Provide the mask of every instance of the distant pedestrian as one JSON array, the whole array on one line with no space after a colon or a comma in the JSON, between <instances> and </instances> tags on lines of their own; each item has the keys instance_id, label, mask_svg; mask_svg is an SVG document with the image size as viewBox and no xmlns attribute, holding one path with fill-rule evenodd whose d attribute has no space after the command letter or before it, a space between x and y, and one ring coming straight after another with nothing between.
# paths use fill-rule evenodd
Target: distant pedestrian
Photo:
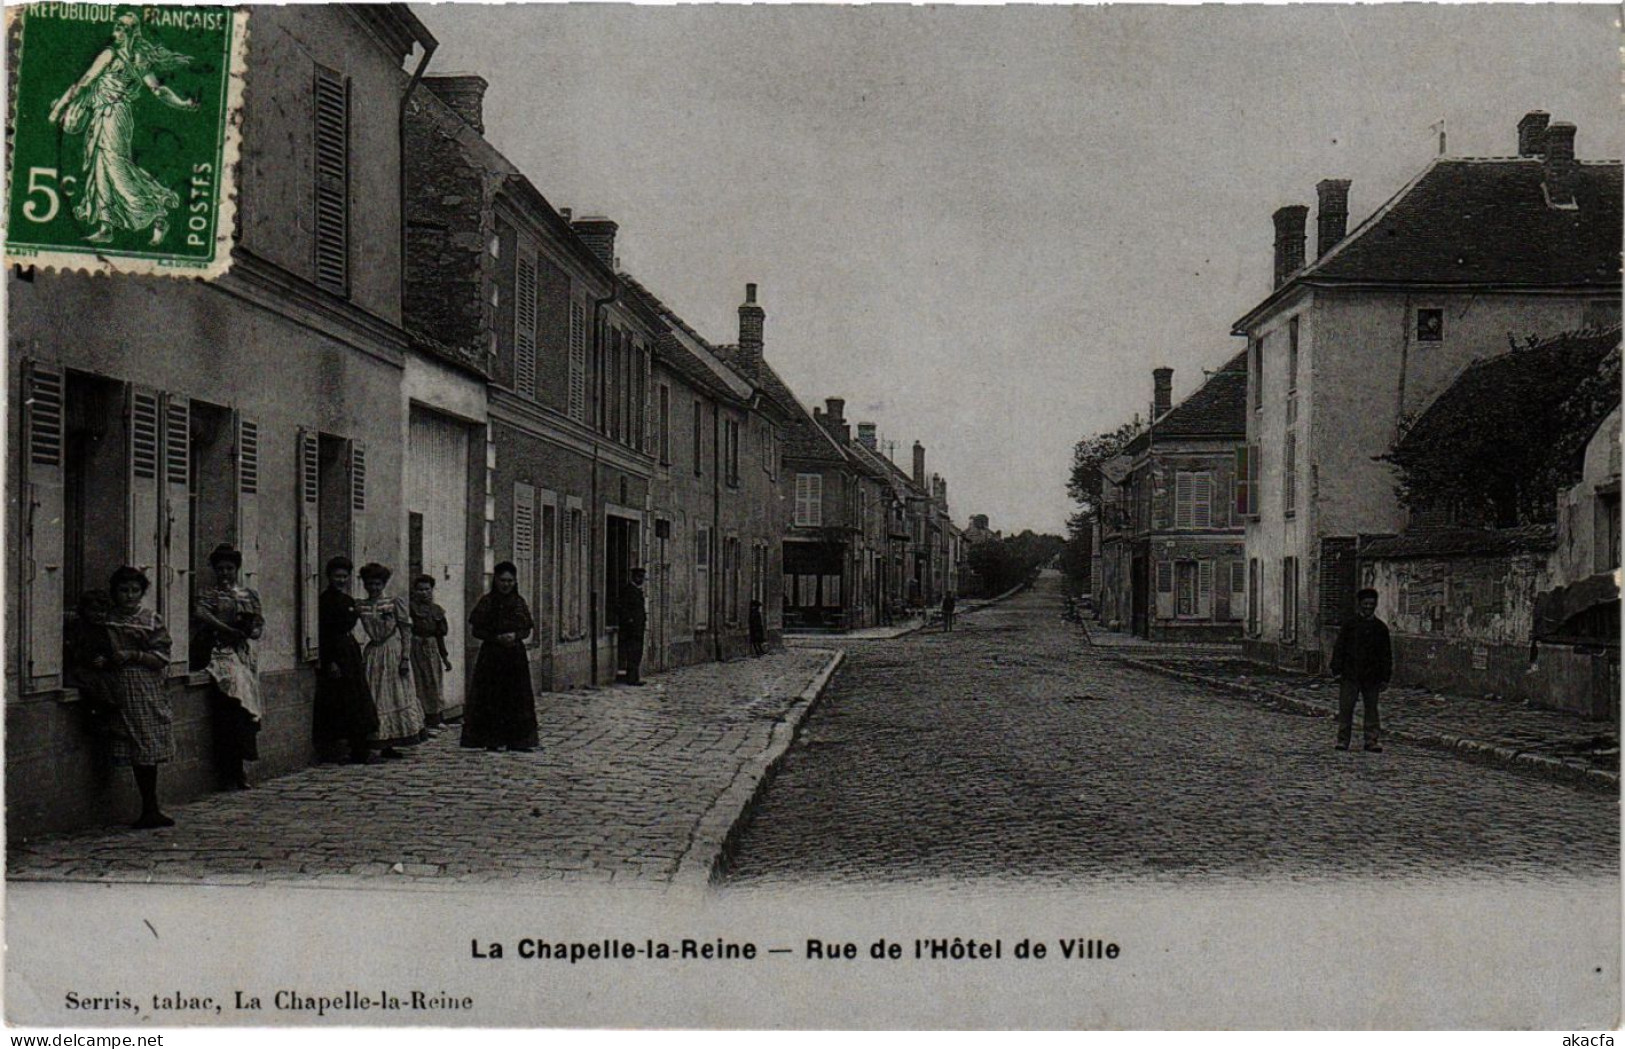
<instances>
[{"instance_id":1,"label":"distant pedestrian","mask_svg":"<svg viewBox=\"0 0 1625 1049\"><path fill-rule=\"evenodd\" d=\"M313 715L313 733L320 757L327 758L337 743L347 743L350 761L360 765L371 761L368 741L378 728L378 715L368 683L360 647L353 632L359 618L355 600L349 593L353 563L341 556L330 559L324 568L328 584L318 599L318 672Z\"/></svg>"},{"instance_id":2,"label":"distant pedestrian","mask_svg":"<svg viewBox=\"0 0 1625 1049\"><path fill-rule=\"evenodd\" d=\"M956 598L953 592L947 592L941 601L941 612L944 631L953 631L956 604Z\"/></svg>"},{"instance_id":3,"label":"distant pedestrian","mask_svg":"<svg viewBox=\"0 0 1625 1049\"><path fill-rule=\"evenodd\" d=\"M1378 599L1377 591L1368 588L1360 590L1356 599L1357 613L1345 622L1339 633L1330 664L1331 673L1340 679L1337 749L1348 750L1351 742L1354 705L1357 699L1363 701L1364 750L1372 752L1382 752L1378 698L1392 675L1392 649L1388 626L1375 616Z\"/></svg>"},{"instance_id":4,"label":"distant pedestrian","mask_svg":"<svg viewBox=\"0 0 1625 1049\"><path fill-rule=\"evenodd\" d=\"M422 740L423 712L411 680L410 638L411 634L410 612L405 600L384 594L392 572L380 563L368 563L358 571L368 596L356 602L356 609L368 641L363 650L363 662L380 724L370 744L385 759L404 757L399 748L415 745Z\"/></svg>"},{"instance_id":5,"label":"distant pedestrian","mask_svg":"<svg viewBox=\"0 0 1625 1049\"><path fill-rule=\"evenodd\" d=\"M157 795L157 766L173 760L175 751L172 708L164 685L173 641L160 616L141 604L151 583L141 570L126 565L113 572L108 585L115 605L105 621L113 649L105 661L110 670L109 686L121 730L109 739L113 764L131 766L141 801L141 813L133 825L138 830L173 826L175 821L160 810Z\"/></svg>"},{"instance_id":6,"label":"distant pedestrian","mask_svg":"<svg viewBox=\"0 0 1625 1049\"><path fill-rule=\"evenodd\" d=\"M766 654L766 630L762 604L758 599L750 601L749 620L749 637L753 655L759 657Z\"/></svg>"},{"instance_id":7,"label":"distant pedestrian","mask_svg":"<svg viewBox=\"0 0 1625 1049\"><path fill-rule=\"evenodd\" d=\"M481 598L470 615L471 633L481 642L466 699L460 746L495 751L506 745L508 751L531 752L539 745L534 696L525 642L535 627L529 608L517 589L517 567L506 561L495 566L491 591Z\"/></svg>"},{"instance_id":8,"label":"distant pedestrian","mask_svg":"<svg viewBox=\"0 0 1625 1049\"><path fill-rule=\"evenodd\" d=\"M412 678L422 710L426 731L438 730L444 719L444 674L452 669L446 639L449 634L449 624L444 609L434 601L435 579L424 573L413 581L411 607L411 648Z\"/></svg>"},{"instance_id":9,"label":"distant pedestrian","mask_svg":"<svg viewBox=\"0 0 1625 1049\"><path fill-rule=\"evenodd\" d=\"M625 684L632 686L642 686L641 666L647 617L644 589L646 571L640 567L631 569L630 579L621 589L618 602L619 622L619 647L625 670Z\"/></svg>"},{"instance_id":10,"label":"distant pedestrian","mask_svg":"<svg viewBox=\"0 0 1625 1049\"><path fill-rule=\"evenodd\" d=\"M208 559L216 578L214 587L199 590L192 614L199 627L199 641L208 654L207 671L214 685L211 701L216 764L226 789L247 789L251 784L244 763L259 760L257 741L263 717L260 681L253 643L263 634L264 622L259 595L239 581L243 554L226 542L213 549Z\"/></svg>"}]
</instances>

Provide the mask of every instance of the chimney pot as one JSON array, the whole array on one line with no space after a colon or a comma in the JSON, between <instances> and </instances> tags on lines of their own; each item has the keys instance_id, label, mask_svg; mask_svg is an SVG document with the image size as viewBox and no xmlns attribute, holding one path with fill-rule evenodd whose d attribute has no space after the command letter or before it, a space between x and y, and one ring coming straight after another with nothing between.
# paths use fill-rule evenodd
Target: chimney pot
<instances>
[{"instance_id":1,"label":"chimney pot","mask_svg":"<svg viewBox=\"0 0 1625 1049\"><path fill-rule=\"evenodd\" d=\"M431 75L423 77L423 84L438 98L478 132L484 134L483 115L483 98L489 83L479 75Z\"/></svg>"},{"instance_id":2,"label":"chimney pot","mask_svg":"<svg viewBox=\"0 0 1625 1049\"><path fill-rule=\"evenodd\" d=\"M1550 117L1547 112L1536 110L1528 113L1522 118L1517 126L1518 140L1518 154L1522 157L1533 157L1542 155L1545 148L1545 138Z\"/></svg>"},{"instance_id":3,"label":"chimney pot","mask_svg":"<svg viewBox=\"0 0 1625 1049\"><path fill-rule=\"evenodd\" d=\"M1346 236L1347 231L1349 190L1351 183L1348 179L1325 179L1317 184L1318 207L1317 214L1317 258L1323 257Z\"/></svg>"},{"instance_id":4,"label":"chimney pot","mask_svg":"<svg viewBox=\"0 0 1625 1049\"><path fill-rule=\"evenodd\" d=\"M598 216L588 216L571 222L571 227L578 237L606 267L613 271L615 267L615 240L619 225L606 217Z\"/></svg>"},{"instance_id":5,"label":"chimney pot","mask_svg":"<svg viewBox=\"0 0 1625 1049\"><path fill-rule=\"evenodd\" d=\"M915 484L922 489L926 486L925 460L925 447L917 440L913 446L913 479Z\"/></svg>"},{"instance_id":6,"label":"chimney pot","mask_svg":"<svg viewBox=\"0 0 1625 1049\"><path fill-rule=\"evenodd\" d=\"M765 312L757 303L757 284L746 283L745 302L738 308L739 324L738 357L746 373L753 378L757 377L763 360Z\"/></svg>"},{"instance_id":7,"label":"chimney pot","mask_svg":"<svg viewBox=\"0 0 1625 1049\"><path fill-rule=\"evenodd\" d=\"M746 283L746 304L754 304L756 301L757 285L754 283Z\"/></svg>"},{"instance_id":8,"label":"chimney pot","mask_svg":"<svg viewBox=\"0 0 1625 1049\"><path fill-rule=\"evenodd\" d=\"M1160 417L1168 412L1171 407L1171 384L1173 369L1168 367L1160 367L1153 370L1154 390L1154 418Z\"/></svg>"},{"instance_id":9,"label":"chimney pot","mask_svg":"<svg viewBox=\"0 0 1625 1049\"><path fill-rule=\"evenodd\" d=\"M1305 228L1308 209L1302 205L1290 205L1278 209L1273 215L1276 236L1275 247L1274 286L1279 288L1293 272L1302 267L1304 261L1305 239Z\"/></svg>"}]
</instances>

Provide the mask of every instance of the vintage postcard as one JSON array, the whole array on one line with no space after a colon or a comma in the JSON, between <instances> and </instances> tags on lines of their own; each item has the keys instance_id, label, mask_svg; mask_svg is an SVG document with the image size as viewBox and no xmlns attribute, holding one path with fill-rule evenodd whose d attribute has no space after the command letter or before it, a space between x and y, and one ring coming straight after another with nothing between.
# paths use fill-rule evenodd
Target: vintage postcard
<instances>
[{"instance_id":1,"label":"vintage postcard","mask_svg":"<svg viewBox=\"0 0 1625 1049\"><path fill-rule=\"evenodd\" d=\"M1617 8L1580 5L1023 6L299 4L239 8L42 4L12 8L6 387L5 1021L36 1029L365 1028L377 1043L404 1027L1613 1030L1620 1012L1619 642L1622 162Z\"/></svg>"},{"instance_id":2,"label":"vintage postcard","mask_svg":"<svg viewBox=\"0 0 1625 1049\"><path fill-rule=\"evenodd\" d=\"M150 274L213 278L231 266L234 190L245 61L247 13L230 7L39 3L10 7L7 18L14 43L8 131L9 169L7 260L10 264L97 273Z\"/></svg>"}]
</instances>

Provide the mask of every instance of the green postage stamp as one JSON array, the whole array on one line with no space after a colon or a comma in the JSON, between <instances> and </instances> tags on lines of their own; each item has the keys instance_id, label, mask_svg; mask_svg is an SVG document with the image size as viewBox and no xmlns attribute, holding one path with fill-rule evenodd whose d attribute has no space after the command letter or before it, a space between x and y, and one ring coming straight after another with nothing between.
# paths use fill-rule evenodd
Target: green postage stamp
<instances>
[{"instance_id":1,"label":"green postage stamp","mask_svg":"<svg viewBox=\"0 0 1625 1049\"><path fill-rule=\"evenodd\" d=\"M9 146L7 262L73 271L159 274L212 278L229 268L234 224L234 184L246 50L247 12L227 7L36 3L7 10L10 53L15 60Z\"/></svg>"}]
</instances>

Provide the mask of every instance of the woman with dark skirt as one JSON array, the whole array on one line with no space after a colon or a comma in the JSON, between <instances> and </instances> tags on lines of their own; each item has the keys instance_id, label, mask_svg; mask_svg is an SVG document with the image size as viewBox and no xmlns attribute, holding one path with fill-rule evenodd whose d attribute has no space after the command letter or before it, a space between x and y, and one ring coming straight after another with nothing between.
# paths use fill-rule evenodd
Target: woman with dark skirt
<instances>
[{"instance_id":1,"label":"woman with dark skirt","mask_svg":"<svg viewBox=\"0 0 1625 1049\"><path fill-rule=\"evenodd\" d=\"M113 764L131 766L141 801L141 814L132 826L140 830L174 826L174 821L159 809L157 797L157 765L174 760L173 712L164 685L173 642L159 615L141 604L151 583L140 570L126 565L113 572L108 585L115 605L104 622L111 642L111 654L104 659L108 672L107 684L120 728L110 741Z\"/></svg>"},{"instance_id":2,"label":"woman with dark skirt","mask_svg":"<svg viewBox=\"0 0 1625 1049\"><path fill-rule=\"evenodd\" d=\"M534 627L528 606L517 590L517 568L509 561L495 566L492 590L478 601L470 617L472 633L481 643L465 705L461 746L495 751L505 746L512 752L533 752L539 743L534 699L525 644Z\"/></svg>"},{"instance_id":3,"label":"woman with dark skirt","mask_svg":"<svg viewBox=\"0 0 1625 1049\"><path fill-rule=\"evenodd\" d=\"M199 591L192 614L200 627L199 640L209 654L207 671L215 686L212 701L216 759L226 789L246 789L251 786L244 763L258 760L257 738L263 715L256 656L251 642L260 639L265 625L258 594L238 581L243 555L228 543L217 546L208 559L217 579L215 587Z\"/></svg>"},{"instance_id":4,"label":"woman with dark skirt","mask_svg":"<svg viewBox=\"0 0 1625 1049\"><path fill-rule=\"evenodd\" d=\"M359 618L355 600L348 593L353 566L347 557L334 557L326 565L327 588L321 593L318 603L319 660L314 712L314 735L320 756L326 761L339 742L347 744L351 761L362 765L370 762L369 741L378 728L378 718L367 680L360 647L353 632Z\"/></svg>"}]
</instances>

